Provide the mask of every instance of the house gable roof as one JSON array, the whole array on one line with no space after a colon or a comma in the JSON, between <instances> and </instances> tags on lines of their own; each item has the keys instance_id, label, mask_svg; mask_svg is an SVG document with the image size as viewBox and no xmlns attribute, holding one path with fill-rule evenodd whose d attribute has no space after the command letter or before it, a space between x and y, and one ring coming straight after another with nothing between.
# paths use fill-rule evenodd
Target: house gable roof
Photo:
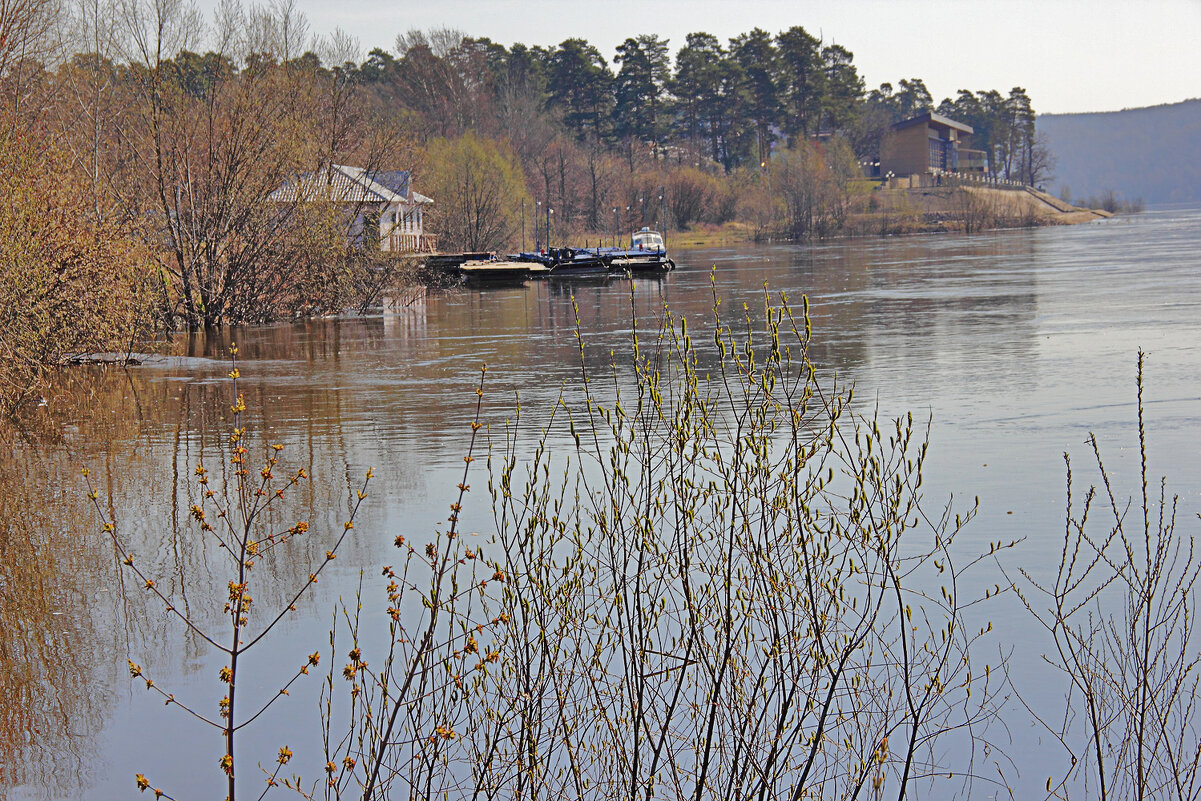
<instances>
[{"instance_id":1,"label":"house gable roof","mask_svg":"<svg viewBox=\"0 0 1201 801\"><path fill-rule=\"evenodd\" d=\"M340 203L433 203L431 199L411 191L409 171L379 171L371 172L359 167L333 164L318 173L307 173L296 176L271 194L271 200L279 202L292 202L322 199Z\"/></svg>"},{"instance_id":2,"label":"house gable roof","mask_svg":"<svg viewBox=\"0 0 1201 801\"><path fill-rule=\"evenodd\" d=\"M409 193L410 175L410 171L377 171L370 174L370 178L379 184L399 195L407 197Z\"/></svg>"}]
</instances>

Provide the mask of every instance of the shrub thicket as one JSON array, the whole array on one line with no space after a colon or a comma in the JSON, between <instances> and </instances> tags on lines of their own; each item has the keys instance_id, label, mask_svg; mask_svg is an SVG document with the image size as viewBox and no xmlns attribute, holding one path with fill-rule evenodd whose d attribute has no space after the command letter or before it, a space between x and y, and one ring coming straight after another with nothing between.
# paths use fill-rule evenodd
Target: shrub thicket
<instances>
[{"instance_id":1,"label":"shrub thicket","mask_svg":"<svg viewBox=\"0 0 1201 801\"><path fill-rule=\"evenodd\" d=\"M135 224L97 205L66 157L43 134L0 123L0 404L10 409L38 391L48 371L87 355L109 352L127 353L150 328L156 273L150 253L142 243Z\"/></svg>"}]
</instances>

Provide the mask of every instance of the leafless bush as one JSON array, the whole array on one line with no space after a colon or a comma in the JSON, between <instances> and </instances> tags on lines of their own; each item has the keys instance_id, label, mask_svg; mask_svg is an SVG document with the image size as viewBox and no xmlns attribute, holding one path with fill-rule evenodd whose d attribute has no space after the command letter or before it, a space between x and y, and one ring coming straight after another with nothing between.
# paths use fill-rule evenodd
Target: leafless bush
<instances>
[{"instance_id":1,"label":"leafless bush","mask_svg":"<svg viewBox=\"0 0 1201 801\"><path fill-rule=\"evenodd\" d=\"M1137 372L1139 483L1133 500L1123 499L1107 471L1096 436L1088 438L1101 484L1089 488L1082 499L1074 493L1072 464L1067 454L1067 516L1059 567L1052 584L1039 581L1023 570L1024 584L1020 594L1028 610L1051 635L1055 647L1046 659L1064 675L1070 686L1062 716L1035 715L1068 752L1064 775L1047 780L1048 797L1193 799L1201 793L1201 719L1196 706L1201 652L1196 636L1197 583L1201 569L1193 538L1176 531L1177 497L1169 497L1162 478L1156 491L1149 479L1143 395L1144 355L1139 352Z\"/></svg>"}]
</instances>

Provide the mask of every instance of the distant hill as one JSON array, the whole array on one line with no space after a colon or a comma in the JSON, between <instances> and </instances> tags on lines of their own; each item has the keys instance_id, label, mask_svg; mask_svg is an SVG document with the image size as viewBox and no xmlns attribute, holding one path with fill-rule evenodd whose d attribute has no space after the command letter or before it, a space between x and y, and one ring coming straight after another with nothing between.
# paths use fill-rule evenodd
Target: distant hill
<instances>
[{"instance_id":1,"label":"distant hill","mask_svg":"<svg viewBox=\"0 0 1201 801\"><path fill-rule=\"evenodd\" d=\"M1112 112L1037 116L1037 129L1046 134L1050 149L1057 158L1053 179L1047 182L1047 189L1059 194L1066 185L1075 198L1084 198L1112 190L1127 200L1141 198L1148 202L1201 202L1201 98L1178 103Z\"/></svg>"}]
</instances>

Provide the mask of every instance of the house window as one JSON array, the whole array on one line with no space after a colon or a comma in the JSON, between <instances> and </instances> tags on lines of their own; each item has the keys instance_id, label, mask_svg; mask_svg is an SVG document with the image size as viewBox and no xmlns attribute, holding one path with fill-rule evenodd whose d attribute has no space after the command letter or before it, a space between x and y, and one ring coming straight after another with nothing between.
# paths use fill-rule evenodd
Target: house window
<instances>
[{"instance_id":1,"label":"house window","mask_svg":"<svg viewBox=\"0 0 1201 801\"><path fill-rule=\"evenodd\" d=\"M929 167L933 170L947 170L947 155L948 143L938 139L929 139Z\"/></svg>"}]
</instances>

